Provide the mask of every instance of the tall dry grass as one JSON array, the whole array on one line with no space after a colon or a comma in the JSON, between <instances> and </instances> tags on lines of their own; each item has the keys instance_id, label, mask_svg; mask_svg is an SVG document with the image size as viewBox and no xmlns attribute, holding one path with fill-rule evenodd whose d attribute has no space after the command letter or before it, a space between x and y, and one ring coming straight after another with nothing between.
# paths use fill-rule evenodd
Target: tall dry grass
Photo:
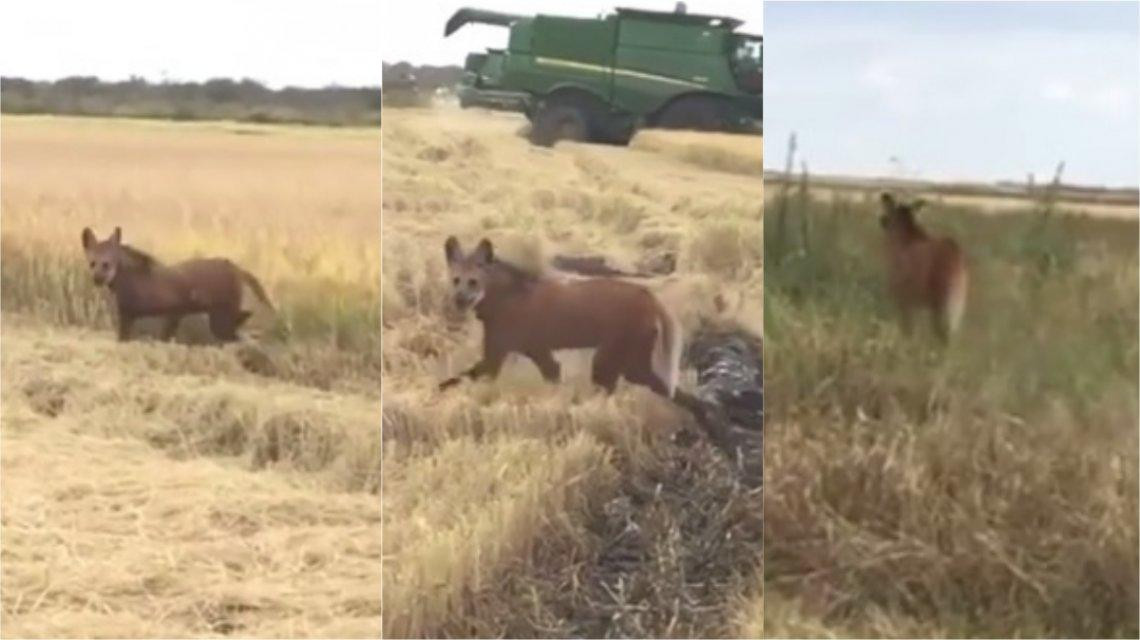
<instances>
[{"instance_id":1,"label":"tall dry grass","mask_svg":"<svg viewBox=\"0 0 1140 640\"><path fill-rule=\"evenodd\" d=\"M1138 633L1137 442L1137 222L1129 220L1042 214L1026 202L1022 211L1000 216L946 203L933 205L918 216L929 229L956 237L967 250L972 286L963 331L948 349L940 350L928 334L901 335L885 295L876 194L819 200L810 192L792 193L782 243L769 228L767 298L766 580L768 595L765 626L769 634L895 637L1134 637Z\"/></svg>"},{"instance_id":2,"label":"tall dry grass","mask_svg":"<svg viewBox=\"0 0 1140 640\"><path fill-rule=\"evenodd\" d=\"M379 245L375 206L379 199L377 130L306 129L213 123L198 124L8 116L3 119L4 172L2 177L3 235L3 302L6 310L27 313L57 324L108 327L111 319L106 303L87 276L78 232L90 225L103 238L117 225L123 228L124 240L170 263L198 256L225 256L251 270L266 286L279 313L259 318L264 336L278 343L304 342L379 358Z\"/></svg>"},{"instance_id":3,"label":"tall dry grass","mask_svg":"<svg viewBox=\"0 0 1140 640\"><path fill-rule=\"evenodd\" d=\"M646 139L628 149L562 143L552 150L532 148L519 133L521 117L444 109L403 109L387 114L384 135L383 247L384 373L384 628L389 637L488 636L732 636L746 627L760 588L759 494L742 491L718 453L701 440L691 447L678 446L671 438L692 426L684 414L640 388L622 387L609 398L590 385L588 353L561 353L564 382L547 385L528 362L509 360L498 381L469 383L441 394L437 382L475 362L480 352L480 332L473 318L457 315L451 305L442 244L453 233L469 247L486 235L499 255L533 269L542 269L555 253L602 254L626 269L668 252L677 258L677 273L649 284L690 329L700 317L736 319L760 331L761 236L761 169L754 137L734 141L739 157L755 159L751 175L694 166L670 145L728 144L699 136Z\"/></svg>"},{"instance_id":4,"label":"tall dry grass","mask_svg":"<svg viewBox=\"0 0 1140 640\"><path fill-rule=\"evenodd\" d=\"M3 312L2 395L2 626L4 637L375 637L380 628L380 517L379 352L378 132L39 118L2 119L2 294ZM115 342L105 298L88 281L78 233L89 224L102 236L121 225L126 240L168 262L199 255L225 255L259 275L279 312L258 312L243 343L221 347L152 341ZM180 338L191 344L204 336L204 327L189 318Z\"/></svg>"}]
</instances>

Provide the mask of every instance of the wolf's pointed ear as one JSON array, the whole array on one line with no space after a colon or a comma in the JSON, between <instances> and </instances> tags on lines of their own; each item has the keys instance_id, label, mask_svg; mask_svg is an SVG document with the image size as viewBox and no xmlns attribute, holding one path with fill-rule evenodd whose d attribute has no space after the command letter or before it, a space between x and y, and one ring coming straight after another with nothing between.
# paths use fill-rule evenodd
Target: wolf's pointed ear
<instances>
[{"instance_id":1,"label":"wolf's pointed ear","mask_svg":"<svg viewBox=\"0 0 1140 640\"><path fill-rule=\"evenodd\" d=\"M117 245L121 245L121 236L122 236L120 227L115 227L115 228L110 237L109 240L112 244Z\"/></svg>"},{"instance_id":2,"label":"wolf's pointed ear","mask_svg":"<svg viewBox=\"0 0 1140 640\"><path fill-rule=\"evenodd\" d=\"M926 200L922 198L917 198L911 202L910 207L912 211L916 211L925 206L926 204Z\"/></svg>"},{"instance_id":3,"label":"wolf's pointed ear","mask_svg":"<svg viewBox=\"0 0 1140 640\"><path fill-rule=\"evenodd\" d=\"M884 191L880 195L880 199L882 204L886 209L891 210L895 209L896 202L894 196L889 192Z\"/></svg>"},{"instance_id":4,"label":"wolf's pointed ear","mask_svg":"<svg viewBox=\"0 0 1140 640\"><path fill-rule=\"evenodd\" d=\"M462 253L459 241L454 235L447 238L444 245L446 259L449 264L455 262L461 258Z\"/></svg>"},{"instance_id":5,"label":"wolf's pointed ear","mask_svg":"<svg viewBox=\"0 0 1140 640\"><path fill-rule=\"evenodd\" d=\"M96 239L93 231L89 227L85 227L82 232L81 236L82 240L82 245L84 249L88 249L96 243Z\"/></svg>"},{"instance_id":6,"label":"wolf's pointed ear","mask_svg":"<svg viewBox=\"0 0 1140 640\"><path fill-rule=\"evenodd\" d=\"M473 254L482 264L490 264L494 258L492 243L484 237L477 246Z\"/></svg>"}]
</instances>

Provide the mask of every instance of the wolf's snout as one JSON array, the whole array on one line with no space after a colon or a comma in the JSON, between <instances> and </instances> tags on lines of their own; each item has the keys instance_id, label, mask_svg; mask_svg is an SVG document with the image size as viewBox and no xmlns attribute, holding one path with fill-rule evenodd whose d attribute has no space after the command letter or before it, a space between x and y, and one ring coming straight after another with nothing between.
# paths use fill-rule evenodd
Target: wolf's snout
<instances>
[{"instance_id":1,"label":"wolf's snout","mask_svg":"<svg viewBox=\"0 0 1140 640\"><path fill-rule=\"evenodd\" d=\"M461 292L454 295L454 301L457 308L464 310L471 306L476 297L466 293Z\"/></svg>"}]
</instances>

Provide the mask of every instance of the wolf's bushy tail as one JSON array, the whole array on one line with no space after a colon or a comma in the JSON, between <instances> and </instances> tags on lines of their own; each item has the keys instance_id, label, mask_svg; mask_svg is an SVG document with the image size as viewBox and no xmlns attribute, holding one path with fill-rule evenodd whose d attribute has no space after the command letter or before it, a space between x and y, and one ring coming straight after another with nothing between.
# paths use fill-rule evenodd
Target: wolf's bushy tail
<instances>
[{"instance_id":1,"label":"wolf's bushy tail","mask_svg":"<svg viewBox=\"0 0 1140 640\"><path fill-rule=\"evenodd\" d=\"M652 354L652 367L654 372L667 388L669 397L673 397L678 383L680 372L680 364L683 347L682 330L676 319L665 310L660 311L657 321L657 337Z\"/></svg>"},{"instance_id":2,"label":"wolf's bushy tail","mask_svg":"<svg viewBox=\"0 0 1140 640\"><path fill-rule=\"evenodd\" d=\"M241 278L249 287L260 300L263 303L271 310L275 310L274 306L269 299L267 294L258 279L249 272L239 267L235 266Z\"/></svg>"},{"instance_id":3,"label":"wolf's bushy tail","mask_svg":"<svg viewBox=\"0 0 1140 640\"><path fill-rule=\"evenodd\" d=\"M952 335L958 331L965 311L968 289L968 273L962 261L952 273L942 310L944 327L947 336Z\"/></svg>"}]
</instances>

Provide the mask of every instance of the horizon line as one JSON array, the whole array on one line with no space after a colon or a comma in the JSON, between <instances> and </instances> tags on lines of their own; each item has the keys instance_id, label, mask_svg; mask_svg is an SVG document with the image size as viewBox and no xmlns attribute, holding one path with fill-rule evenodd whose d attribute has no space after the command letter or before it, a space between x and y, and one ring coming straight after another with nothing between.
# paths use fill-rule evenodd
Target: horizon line
<instances>
[{"instance_id":1,"label":"horizon line","mask_svg":"<svg viewBox=\"0 0 1140 640\"><path fill-rule=\"evenodd\" d=\"M267 89L278 91L289 89L321 90L326 89L382 89L382 78L378 78L375 85L341 84L334 82L321 85L294 83L275 83L249 76L212 76L201 79L190 79L170 77L156 78L141 74L131 74L122 78L112 78L94 74L84 74L80 73L65 75L53 78L35 77L13 73L0 72L0 78L5 79L56 83L67 79L78 78L93 79L105 83L118 83L129 82L135 79L140 79L149 84L158 85L183 84L202 84L216 80L228 80L238 83L246 81L253 82Z\"/></svg>"}]
</instances>

